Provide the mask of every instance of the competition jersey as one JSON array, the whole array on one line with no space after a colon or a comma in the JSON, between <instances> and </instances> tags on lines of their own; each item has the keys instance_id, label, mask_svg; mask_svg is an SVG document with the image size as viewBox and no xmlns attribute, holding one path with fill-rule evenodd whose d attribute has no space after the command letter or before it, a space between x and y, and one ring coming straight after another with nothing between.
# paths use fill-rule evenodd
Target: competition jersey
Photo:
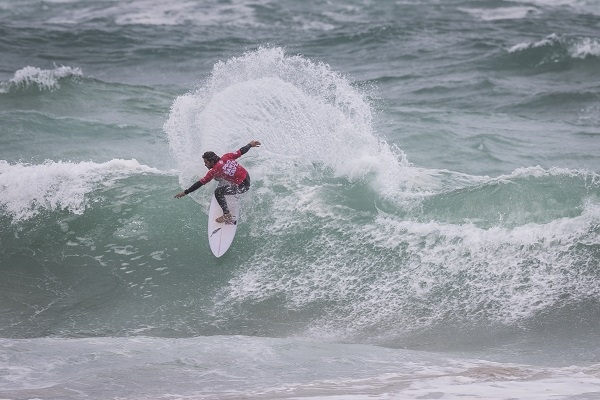
<instances>
[{"instance_id":1,"label":"competition jersey","mask_svg":"<svg viewBox=\"0 0 600 400\"><path fill-rule=\"evenodd\" d=\"M237 152L224 154L220 159L199 182L204 185L214 179L220 180L223 179L234 184L238 185L244 181L248 173L240 164L234 160L238 158L243 154L241 150L235 151Z\"/></svg>"}]
</instances>

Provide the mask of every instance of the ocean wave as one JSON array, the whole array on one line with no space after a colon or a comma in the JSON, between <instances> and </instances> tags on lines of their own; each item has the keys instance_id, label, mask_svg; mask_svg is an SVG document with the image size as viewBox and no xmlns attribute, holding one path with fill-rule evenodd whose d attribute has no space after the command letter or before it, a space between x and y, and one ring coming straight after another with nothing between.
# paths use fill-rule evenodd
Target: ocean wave
<instances>
[{"instance_id":1,"label":"ocean wave","mask_svg":"<svg viewBox=\"0 0 600 400\"><path fill-rule=\"evenodd\" d=\"M79 3L49 18L48 23L57 24L81 24L100 19L112 20L116 25L181 25L192 22L210 26L217 25L221 26L225 24L246 25L253 25L255 20L254 9L242 1L236 1L223 4L216 2L210 5L206 4L200 5L196 1L182 0L168 4L161 1L154 0L134 1L103 7L83 3Z\"/></svg>"},{"instance_id":2,"label":"ocean wave","mask_svg":"<svg viewBox=\"0 0 600 400\"><path fill-rule=\"evenodd\" d=\"M418 222L384 214L372 221L350 226L342 214L309 218L311 211L295 210L294 218L302 220L303 229L311 231L312 239L292 229L295 246L302 246L301 253L290 248L290 241L270 235L269 245L256 250L254 254L221 291L215 302L215 314L234 312L238 315L252 314L268 303L272 312L310 313L304 334L321 339L360 341L386 341L422 330L436 329L445 324L464 327L499 325L519 327L537 323L547 315L571 305L580 305L600 295L595 260L600 250L600 206L590 202L581 215L573 218L560 218L544 224L533 223L518 227L481 229L469 224L461 225L436 222Z\"/></svg>"},{"instance_id":3,"label":"ocean wave","mask_svg":"<svg viewBox=\"0 0 600 400\"><path fill-rule=\"evenodd\" d=\"M48 161L39 165L21 163L11 164L0 159L0 206L8 215L12 216L13 223L33 218L43 210L66 210L75 214L82 214L89 205L86 195L98 188L112 185L116 181L125 177L138 174L162 174L169 173L141 164L136 160L114 159L103 163L85 162L78 163L59 161Z\"/></svg>"},{"instance_id":4,"label":"ocean wave","mask_svg":"<svg viewBox=\"0 0 600 400\"><path fill-rule=\"evenodd\" d=\"M593 185L600 185L600 175L594 171L582 169L574 169L555 167L549 168L547 169L540 166L532 166L530 167L526 167L518 168L508 175L502 175L492 180L495 181L503 181L516 178L533 177L564 177L581 178L589 182Z\"/></svg>"},{"instance_id":5,"label":"ocean wave","mask_svg":"<svg viewBox=\"0 0 600 400\"><path fill-rule=\"evenodd\" d=\"M254 206L269 210L269 216L261 219L260 238L268 245L256 245L251 256L215 298L215 315L253 315L267 303L274 314L284 312L307 314L304 334L321 339L361 341L388 341L423 330L435 330L445 324L464 327L502 325L510 328L534 325L568 307L576 309L600 294L595 261L600 253L600 178L595 172L557 168L528 167L496 178L461 177L461 188L435 193L416 201L412 210L375 210L367 204L373 199L354 186L351 201L337 194L342 188L331 190L327 185L304 187L275 195L264 187ZM573 318L584 317L574 311Z\"/></svg>"},{"instance_id":6,"label":"ocean wave","mask_svg":"<svg viewBox=\"0 0 600 400\"><path fill-rule=\"evenodd\" d=\"M6 82L0 82L0 93L7 93L19 90L27 90L32 88L36 88L40 91L53 91L59 89L61 80L68 79L74 79L81 78L83 74L80 68L65 66L56 67L50 70L45 70L37 67L27 66L15 72L13 78Z\"/></svg>"},{"instance_id":7,"label":"ocean wave","mask_svg":"<svg viewBox=\"0 0 600 400\"><path fill-rule=\"evenodd\" d=\"M423 198L416 207L422 213L413 217L421 221L433 220L454 224L471 224L483 229L501 226L507 228L514 228L532 223L549 223L557 219L575 217L580 214L588 199L600 198L600 175L592 171L561 168L545 169L538 166L518 169L509 174L493 178L486 177L472 178L470 182L455 181L453 186Z\"/></svg>"},{"instance_id":8,"label":"ocean wave","mask_svg":"<svg viewBox=\"0 0 600 400\"><path fill-rule=\"evenodd\" d=\"M583 14L587 14L598 15L599 11L596 0L515 0L515 2L521 3L525 3L528 5L534 5L539 7L548 8L568 7L578 12Z\"/></svg>"},{"instance_id":9,"label":"ocean wave","mask_svg":"<svg viewBox=\"0 0 600 400\"><path fill-rule=\"evenodd\" d=\"M460 8L458 9L484 21L510 20L513 19L524 19L540 13L539 9L532 7L524 7L508 7L489 9L490 8L482 9Z\"/></svg>"},{"instance_id":10,"label":"ocean wave","mask_svg":"<svg viewBox=\"0 0 600 400\"><path fill-rule=\"evenodd\" d=\"M507 50L512 54L520 54L538 50L545 50L544 57L542 62L551 60L556 62L568 57L573 59L600 58L600 41L595 38L585 37L573 38L555 34L551 34L543 39L535 42L525 42L514 45Z\"/></svg>"},{"instance_id":11,"label":"ocean wave","mask_svg":"<svg viewBox=\"0 0 600 400\"><path fill-rule=\"evenodd\" d=\"M596 269L600 248L599 177L592 172L554 168L527 167L496 178L437 175L461 188L429 195L434 206L416 203L411 214L397 208L384 212L374 207L380 196L363 185L343 179L306 180L289 177L269 185L258 179L244 201L243 223L223 268L213 268L204 239L205 209L212 190L202 189L202 205L173 200L169 187L178 171L160 171L131 160L112 160L104 164L47 162L41 165L0 165L0 205L11 207L10 215L17 223L47 210L53 213L42 225L34 220L16 227L36 226L37 232L18 232L21 249L33 235L38 246L54 246L46 256L60 259L68 253L96 264L127 282L131 296L155 297L152 307L163 306L183 297L194 309L154 322L157 332L172 332L179 323L192 324L195 333L214 333L216 328L232 334L256 330L269 335L297 335L326 340L398 343L425 330L439 332L446 323L469 330L494 324L512 329L537 323L572 306L571 318L586 318L584 307L600 295ZM498 208L523 212L514 218L515 223L482 224L468 219L479 208L480 218L494 221ZM557 190L573 196L575 204L559 204L557 215L541 202L555 203ZM113 329L125 331L142 323L144 318L118 322ZM2 241L10 244L16 230L6 227ZM533 222L531 215L548 208L543 222ZM448 208L455 220L439 216L438 210ZM45 235L52 235L55 244L44 244ZM452 207L464 207L466 218L457 210ZM195 288L203 287L201 300ZM453 196L453 205L443 201ZM198 258L201 262L202 273L198 273Z\"/></svg>"}]
</instances>

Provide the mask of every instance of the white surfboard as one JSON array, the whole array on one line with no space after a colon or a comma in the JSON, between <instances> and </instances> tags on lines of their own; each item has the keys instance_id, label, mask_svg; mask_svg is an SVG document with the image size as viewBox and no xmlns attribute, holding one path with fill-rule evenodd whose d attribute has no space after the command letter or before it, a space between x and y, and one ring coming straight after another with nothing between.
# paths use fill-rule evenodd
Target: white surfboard
<instances>
[{"instance_id":1,"label":"white surfboard","mask_svg":"<svg viewBox=\"0 0 600 400\"><path fill-rule=\"evenodd\" d=\"M228 250L232 243L237 229L240 206L239 195L229 195L225 196L229 210L233 218L233 223L220 223L216 222L217 218L223 215L223 212L216 199L213 193L209 210L208 219L208 238L210 247L212 252L216 257L220 257Z\"/></svg>"}]
</instances>

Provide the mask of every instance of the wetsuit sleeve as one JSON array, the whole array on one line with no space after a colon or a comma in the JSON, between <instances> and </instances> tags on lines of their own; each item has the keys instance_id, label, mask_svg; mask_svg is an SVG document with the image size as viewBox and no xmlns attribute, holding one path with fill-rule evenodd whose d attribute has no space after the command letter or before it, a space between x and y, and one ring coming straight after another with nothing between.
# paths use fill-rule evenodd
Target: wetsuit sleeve
<instances>
[{"instance_id":1,"label":"wetsuit sleeve","mask_svg":"<svg viewBox=\"0 0 600 400\"><path fill-rule=\"evenodd\" d=\"M218 167L213 167L213 168L209 170L207 174L202 178L198 181L202 184L200 185L204 185L211 181L214 177L216 172L216 168Z\"/></svg>"},{"instance_id":2,"label":"wetsuit sleeve","mask_svg":"<svg viewBox=\"0 0 600 400\"><path fill-rule=\"evenodd\" d=\"M203 186L202 182L198 181L194 183L194 184L184 191L184 192L186 195L192 192L193 192L202 186Z\"/></svg>"},{"instance_id":3,"label":"wetsuit sleeve","mask_svg":"<svg viewBox=\"0 0 600 400\"><path fill-rule=\"evenodd\" d=\"M214 171L212 168L206 175L187 189L184 191L186 195L197 190L197 189L211 181L214 177Z\"/></svg>"},{"instance_id":4,"label":"wetsuit sleeve","mask_svg":"<svg viewBox=\"0 0 600 400\"><path fill-rule=\"evenodd\" d=\"M242 155L248 152L251 147L251 146L252 145L248 144L244 146L239 149L239 151L241 154Z\"/></svg>"}]
</instances>

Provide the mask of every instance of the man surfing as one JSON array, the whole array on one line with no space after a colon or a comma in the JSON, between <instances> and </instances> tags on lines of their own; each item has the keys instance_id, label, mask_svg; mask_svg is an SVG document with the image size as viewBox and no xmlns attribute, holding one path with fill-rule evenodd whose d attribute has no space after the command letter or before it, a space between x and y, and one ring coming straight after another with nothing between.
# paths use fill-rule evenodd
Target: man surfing
<instances>
[{"instance_id":1,"label":"man surfing","mask_svg":"<svg viewBox=\"0 0 600 400\"><path fill-rule=\"evenodd\" d=\"M211 151L205 152L202 157L205 165L209 170L205 176L184 191L175 195L175 198L180 198L196 190L211 181L213 178L220 181L225 180L230 184L223 186L218 186L214 193L217 201L223 211L223 216L217 218L215 222L222 223L234 223L233 218L230 213L226 202L225 195L232 195L248 191L250 187L250 178L247 170L235 161L253 147L259 147L261 143L259 141L253 140L235 152L231 153L227 153L220 157Z\"/></svg>"}]
</instances>

